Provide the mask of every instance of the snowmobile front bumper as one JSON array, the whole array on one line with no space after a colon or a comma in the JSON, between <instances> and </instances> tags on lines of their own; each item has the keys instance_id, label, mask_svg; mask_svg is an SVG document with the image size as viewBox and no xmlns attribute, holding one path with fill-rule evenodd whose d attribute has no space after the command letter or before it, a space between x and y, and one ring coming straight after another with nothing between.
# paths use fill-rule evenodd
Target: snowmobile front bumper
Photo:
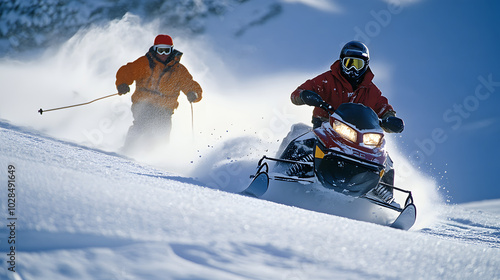
<instances>
[{"instance_id":1,"label":"snowmobile front bumper","mask_svg":"<svg viewBox=\"0 0 500 280\"><path fill-rule=\"evenodd\" d=\"M326 154L321 151L315 152L314 165L315 172L319 181L326 187L347 195L357 197L364 195L379 184L382 172L385 166L366 161L338 152L329 150ZM316 150L320 149L318 146Z\"/></svg>"}]
</instances>

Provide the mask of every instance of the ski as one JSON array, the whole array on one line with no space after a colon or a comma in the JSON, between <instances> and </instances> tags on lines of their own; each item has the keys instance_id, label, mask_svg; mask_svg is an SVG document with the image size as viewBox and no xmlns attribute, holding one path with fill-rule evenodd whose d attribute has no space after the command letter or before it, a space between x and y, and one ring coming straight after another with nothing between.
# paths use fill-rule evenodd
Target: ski
<instances>
[{"instance_id":1,"label":"ski","mask_svg":"<svg viewBox=\"0 0 500 280\"><path fill-rule=\"evenodd\" d=\"M257 198L262 196L267 191L269 184L269 177L267 173L268 172L259 172L253 179L252 181L246 189L239 193L241 193L241 194Z\"/></svg>"},{"instance_id":2,"label":"ski","mask_svg":"<svg viewBox=\"0 0 500 280\"><path fill-rule=\"evenodd\" d=\"M416 208L414 204L410 203L402 210L400 214L397 218L390 226L390 227L403 230L408 230L414 225L416 218Z\"/></svg>"}]
</instances>

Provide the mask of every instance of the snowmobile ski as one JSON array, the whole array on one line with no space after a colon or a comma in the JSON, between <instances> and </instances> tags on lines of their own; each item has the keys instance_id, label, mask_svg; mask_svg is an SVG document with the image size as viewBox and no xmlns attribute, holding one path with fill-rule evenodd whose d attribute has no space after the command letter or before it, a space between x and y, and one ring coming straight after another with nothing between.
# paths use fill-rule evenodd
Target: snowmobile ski
<instances>
[{"instance_id":1,"label":"snowmobile ski","mask_svg":"<svg viewBox=\"0 0 500 280\"><path fill-rule=\"evenodd\" d=\"M259 172L253 179L249 186L244 190L241 193L241 194L258 198L262 196L268 190L269 182L269 177L267 173L268 172Z\"/></svg>"},{"instance_id":2,"label":"snowmobile ski","mask_svg":"<svg viewBox=\"0 0 500 280\"><path fill-rule=\"evenodd\" d=\"M410 203L402 210L400 214L397 218L390 226L390 227L403 230L408 230L414 225L416 218L416 208L414 204Z\"/></svg>"}]
</instances>

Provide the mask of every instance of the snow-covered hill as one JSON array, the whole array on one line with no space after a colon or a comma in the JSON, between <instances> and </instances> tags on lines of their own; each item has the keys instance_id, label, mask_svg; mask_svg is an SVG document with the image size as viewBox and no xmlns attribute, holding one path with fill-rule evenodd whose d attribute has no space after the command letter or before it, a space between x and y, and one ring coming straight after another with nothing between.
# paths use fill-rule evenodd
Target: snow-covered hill
<instances>
[{"instance_id":1,"label":"snow-covered hill","mask_svg":"<svg viewBox=\"0 0 500 280\"><path fill-rule=\"evenodd\" d=\"M263 200L255 199L208 187L196 179L159 170L118 155L58 140L2 121L0 125L0 173L4 187L1 193L1 263L0 278L5 279L333 279L500 279L500 201L489 201L482 204L458 206L434 205L439 215L425 227L406 232L375 224ZM13 215L8 215L8 193L15 193L15 205L10 205ZM7 191L8 175L13 175L14 190ZM13 249L7 244L7 240L14 240Z\"/></svg>"}]
</instances>

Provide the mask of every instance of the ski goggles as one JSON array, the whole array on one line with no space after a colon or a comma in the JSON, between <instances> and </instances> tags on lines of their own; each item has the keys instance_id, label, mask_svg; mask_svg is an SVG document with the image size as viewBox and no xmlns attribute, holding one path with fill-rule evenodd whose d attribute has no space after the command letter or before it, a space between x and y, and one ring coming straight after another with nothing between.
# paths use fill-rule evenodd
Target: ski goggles
<instances>
[{"instance_id":1,"label":"ski goggles","mask_svg":"<svg viewBox=\"0 0 500 280\"><path fill-rule=\"evenodd\" d=\"M359 71L360 70L365 66L365 61L361 59L357 58L350 57L346 57L342 59L343 66L344 68L348 70L349 70L354 67L355 69Z\"/></svg>"},{"instance_id":2,"label":"ski goggles","mask_svg":"<svg viewBox=\"0 0 500 280\"><path fill-rule=\"evenodd\" d=\"M155 48L156 52L161 55L167 55L171 53L173 48L173 46L165 45L156 45Z\"/></svg>"}]
</instances>

